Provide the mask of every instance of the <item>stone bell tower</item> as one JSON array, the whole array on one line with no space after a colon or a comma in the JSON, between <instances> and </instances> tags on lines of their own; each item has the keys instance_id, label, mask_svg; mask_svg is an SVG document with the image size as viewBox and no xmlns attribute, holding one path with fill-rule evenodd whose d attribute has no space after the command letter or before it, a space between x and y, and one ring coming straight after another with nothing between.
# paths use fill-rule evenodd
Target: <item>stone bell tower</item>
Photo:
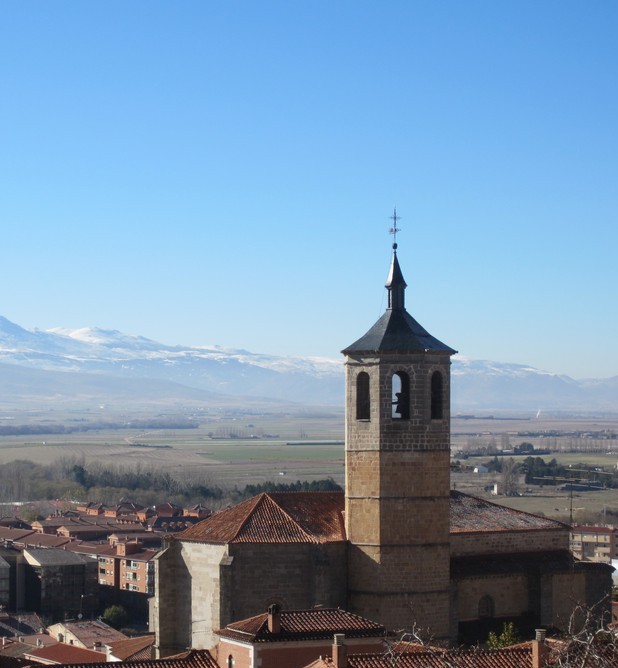
<instances>
[{"instance_id":1,"label":"stone bell tower","mask_svg":"<svg viewBox=\"0 0 618 668\"><path fill-rule=\"evenodd\" d=\"M394 242L392 263L387 281L388 309L365 335L344 350L346 371L346 478L345 495L346 527L349 544L348 571L348 607L352 611L384 624L389 630L410 629L414 626L437 641L447 641L449 637L449 530L450 356L456 352L429 334L405 309L405 283L397 257L397 246Z\"/></svg>"}]
</instances>

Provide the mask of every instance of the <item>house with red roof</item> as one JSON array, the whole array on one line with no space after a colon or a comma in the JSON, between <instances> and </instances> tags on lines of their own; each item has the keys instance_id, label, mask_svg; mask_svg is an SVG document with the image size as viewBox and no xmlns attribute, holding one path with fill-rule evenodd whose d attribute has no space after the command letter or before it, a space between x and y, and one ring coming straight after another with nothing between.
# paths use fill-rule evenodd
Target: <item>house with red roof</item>
<instances>
[{"instance_id":1,"label":"house with red roof","mask_svg":"<svg viewBox=\"0 0 618 668\"><path fill-rule=\"evenodd\" d=\"M49 665L56 664L67 665L101 663L105 661L106 656L104 652L96 651L72 645L61 643L38 648L24 654L23 658L39 664L44 664Z\"/></svg>"},{"instance_id":2,"label":"house with red roof","mask_svg":"<svg viewBox=\"0 0 618 668\"><path fill-rule=\"evenodd\" d=\"M106 653L108 662L121 662L125 663L129 661L149 660L153 658L153 649L155 638L153 633L142 636L137 636L109 642L105 644Z\"/></svg>"},{"instance_id":3,"label":"house with red roof","mask_svg":"<svg viewBox=\"0 0 618 668\"><path fill-rule=\"evenodd\" d=\"M105 652L105 645L117 641L126 640L127 636L100 620L82 620L78 621L72 621L60 622L52 625L47 628L49 635L60 642L85 649L92 649L101 652Z\"/></svg>"},{"instance_id":4,"label":"house with red roof","mask_svg":"<svg viewBox=\"0 0 618 668\"><path fill-rule=\"evenodd\" d=\"M189 650L163 659L151 659L139 657L120 662L124 668L222 668L208 650ZM63 652L57 652L51 659L62 658L68 659L62 662L50 661L48 655L43 655L47 662L63 665L69 665L73 668L109 668L109 663L101 661L99 652L85 653L90 651L65 645L68 649ZM19 659L19 663L6 663L6 668L17 668L30 666L37 663L42 663L41 654L37 653L39 658L34 661L31 657L29 660ZM84 661L75 661L81 657ZM95 660L88 661L89 657Z\"/></svg>"},{"instance_id":5,"label":"house with red roof","mask_svg":"<svg viewBox=\"0 0 618 668\"><path fill-rule=\"evenodd\" d=\"M282 610L274 603L267 612L248 619L231 623L216 632L219 637L215 652L219 664L223 666L233 665L237 668L255 668L273 666L280 668L301 668L311 661L330 652L333 634L343 634L350 652L358 653L381 652L386 648L385 641L386 629L381 625L338 608L317 608L306 610Z\"/></svg>"}]
</instances>

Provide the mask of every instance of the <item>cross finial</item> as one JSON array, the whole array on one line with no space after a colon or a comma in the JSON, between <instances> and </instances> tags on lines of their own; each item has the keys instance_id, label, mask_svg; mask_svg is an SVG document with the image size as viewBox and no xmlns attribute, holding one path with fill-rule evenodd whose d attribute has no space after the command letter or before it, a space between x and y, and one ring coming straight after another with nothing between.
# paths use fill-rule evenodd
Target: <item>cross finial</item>
<instances>
[{"instance_id":1,"label":"cross finial","mask_svg":"<svg viewBox=\"0 0 618 668\"><path fill-rule=\"evenodd\" d=\"M393 220L393 227L389 228L389 233L393 235L393 249L396 250L397 248L397 244L396 240L397 234L401 230L397 226L397 222L402 218L397 215L396 207L394 207L394 212L390 219Z\"/></svg>"}]
</instances>

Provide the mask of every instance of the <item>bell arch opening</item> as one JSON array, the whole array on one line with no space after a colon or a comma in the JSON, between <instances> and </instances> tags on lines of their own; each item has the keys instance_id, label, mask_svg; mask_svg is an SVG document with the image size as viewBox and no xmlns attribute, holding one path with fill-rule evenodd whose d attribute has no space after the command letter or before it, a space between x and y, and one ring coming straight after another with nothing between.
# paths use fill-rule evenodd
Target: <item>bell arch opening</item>
<instances>
[{"instance_id":1,"label":"bell arch opening","mask_svg":"<svg viewBox=\"0 0 618 668\"><path fill-rule=\"evenodd\" d=\"M403 371L399 371L393 374L391 385L391 400L392 410L391 415L393 419L406 420L410 418L410 383L408 374Z\"/></svg>"},{"instance_id":2,"label":"bell arch opening","mask_svg":"<svg viewBox=\"0 0 618 668\"><path fill-rule=\"evenodd\" d=\"M356 420L370 420L370 393L369 374L366 372L360 372L356 379Z\"/></svg>"}]
</instances>

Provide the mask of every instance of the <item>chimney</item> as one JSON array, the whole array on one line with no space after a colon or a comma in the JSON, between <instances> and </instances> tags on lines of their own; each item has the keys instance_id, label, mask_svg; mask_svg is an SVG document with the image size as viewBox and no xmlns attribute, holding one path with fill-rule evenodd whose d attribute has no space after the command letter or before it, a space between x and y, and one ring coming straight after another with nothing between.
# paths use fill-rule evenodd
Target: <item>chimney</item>
<instances>
[{"instance_id":1,"label":"chimney","mask_svg":"<svg viewBox=\"0 0 618 668\"><path fill-rule=\"evenodd\" d=\"M332 658L335 668L347 668L347 647L344 643L345 638L345 634L334 634L332 650Z\"/></svg>"},{"instance_id":2,"label":"chimney","mask_svg":"<svg viewBox=\"0 0 618 668\"><path fill-rule=\"evenodd\" d=\"M281 608L277 603L271 604L268 608L268 631L272 634L279 634L281 631Z\"/></svg>"},{"instance_id":3,"label":"chimney","mask_svg":"<svg viewBox=\"0 0 618 668\"><path fill-rule=\"evenodd\" d=\"M38 638L37 639L37 647L42 647L42 639Z\"/></svg>"},{"instance_id":4,"label":"chimney","mask_svg":"<svg viewBox=\"0 0 618 668\"><path fill-rule=\"evenodd\" d=\"M546 629L535 629L535 639L532 643L532 668L545 668L548 662L549 652L549 648L546 642Z\"/></svg>"}]
</instances>

